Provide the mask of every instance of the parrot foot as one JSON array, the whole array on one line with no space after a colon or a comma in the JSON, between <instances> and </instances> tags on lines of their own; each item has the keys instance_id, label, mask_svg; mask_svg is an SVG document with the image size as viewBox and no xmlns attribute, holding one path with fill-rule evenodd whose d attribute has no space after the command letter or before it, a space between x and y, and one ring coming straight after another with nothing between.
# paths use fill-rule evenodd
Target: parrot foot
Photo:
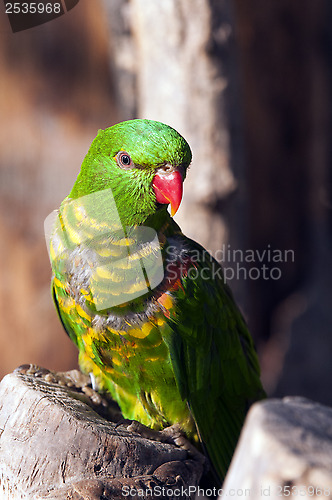
<instances>
[{"instance_id":1,"label":"parrot foot","mask_svg":"<svg viewBox=\"0 0 332 500\"><path fill-rule=\"evenodd\" d=\"M120 426L125 426L128 431L136 433L140 435L141 437L155 441L166 442L170 443L170 440L159 431L153 429L135 420L123 419L117 423L115 427L116 428Z\"/></svg>"},{"instance_id":2,"label":"parrot foot","mask_svg":"<svg viewBox=\"0 0 332 500\"><path fill-rule=\"evenodd\" d=\"M187 438L181 428L180 424L174 424L160 431L160 434L162 434L169 440L166 442L171 442L182 449L184 449L192 459L200 463L204 468L205 472L209 470L209 463L207 458L201 453L198 450Z\"/></svg>"},{"instance_id":3,"label":"parrot foot","mask_svg":"<svg viewBox=\"0 0 332 500\"><path fill-rule=\"evenodd\" d=\"M115 427L124 426L128 431L138 433L141 437L155 441L157 441L175 445L187 452L190 458L200 463L203 467L205 471L209 470L209 463L207 458L201 453L197 449L186 437L179 424L174 424L160 431L150 428L135 420L124 419L117 423Z\"/></svg>"}]
</instances>

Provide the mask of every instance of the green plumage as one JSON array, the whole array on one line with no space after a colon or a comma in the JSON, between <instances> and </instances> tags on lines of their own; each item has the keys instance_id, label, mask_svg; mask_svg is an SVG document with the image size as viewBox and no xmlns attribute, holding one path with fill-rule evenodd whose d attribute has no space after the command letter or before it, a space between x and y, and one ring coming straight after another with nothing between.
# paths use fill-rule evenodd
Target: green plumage
<instances>
[{"instance_id":1,"label":"green plumage","mask_svg":"<svg viewBox=\"0 0 332 500\"><path fill-rule=\"evenodd\" d=\"M168 213L166 204L157 203L153 182L157 172L167 177L170 166L185 177L191 158L190 148L184 139L173 129L161 123L147 120L132 120L99 132L83 162L80 174L69 196L65 199L56 215L51 236L50 250L53 272L53 294L58 313L66 331L79 348L79 359L82 370L92 374L99 388L110 392L119 405L125 418L135 419L157 429L179 422L187 436L195 442L198 435L220 481L225 475L250 403L265 396L259 378L259 365L250 334L228 288L224 283L220 266L200 245L185 237Z\"/></svg>"}]
</instances>

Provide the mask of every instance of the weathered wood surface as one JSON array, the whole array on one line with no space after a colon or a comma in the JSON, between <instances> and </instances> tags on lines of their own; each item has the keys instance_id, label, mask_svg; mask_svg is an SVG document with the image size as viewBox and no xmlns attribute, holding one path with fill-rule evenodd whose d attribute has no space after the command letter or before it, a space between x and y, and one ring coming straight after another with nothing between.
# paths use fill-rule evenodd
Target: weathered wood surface
<instances>
[{"instance_id":1,"label":"weathered wood surface","mask_svg":"<svg viewBox=\"0 0 332 500\"><path fill-rule=\"evenodd\" d=\"M107 419L111 418L116 422L120 417L119 410L89 387L87 378L75 371L58 374L31 365L27 365L4 377L0 384L0 499L48 499L98 500L131 498L128 494L131 488L142 491L153 487L156 491L164 487L165 499L171 498L172 489L197 485L202 473L202 464L188 458L187 452L171 444L149 440ZM103 418L97 411L108 418ZM156 498L150 494L149 498Z\"/></svg>"},{"instance_id":2,"label":"weathered wood surface","mask_svg":"<svg viewBox=\"0 0 332 500\"><path fill-rule=\"evenodd\" d=\"M230 496L248 498L255 500L266 498L270 500L275 500L286 497L293 498L319 498L323 499L332 498L332 408L324 406L304 398L290 397L282 400L276 399L269 400L255 404L249 412L234 458L223 486L223 495L220 500Z\"/></svg>"}]
</instances>

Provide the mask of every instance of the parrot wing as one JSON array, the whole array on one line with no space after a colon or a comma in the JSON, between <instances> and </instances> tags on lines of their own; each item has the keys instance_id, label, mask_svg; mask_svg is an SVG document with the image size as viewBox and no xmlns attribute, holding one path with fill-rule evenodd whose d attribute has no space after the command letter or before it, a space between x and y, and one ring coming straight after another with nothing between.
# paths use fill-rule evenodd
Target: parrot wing
<instances>
[{"instance_id":1,"label":"parrot wing","mask_svg":"<svg viewBox=\"0 0 332 500\"><path fill-rule=\"evenodd\" d=\"M234 301L229 288L223 281L222 268L201 246L183 236L188 253L194 256L191 265L181 280L181 285L175 293L175 309L170 316L172 334L168 342L174 373L182 398L187 400L190 410L195 421L200 439L215 471L220 478L224 478L235 448L248 409L251 403L265 396L259 377L260 371L257 357L252 340L244 320Z\"/></svg>"},{"instance_id":2,"label":"parrot wing","mask_svg":"<svg viewBox=\"0 0 332 500\"><path fill-rule=\"evenodd\" d=\"M77 336L75 331L72 325L74 324L70 316L68 319L68 316L61 311L61 309L57 296L55 288L54 279L52 279L51 287L51 291L53 300L57 314L64 329L67 334L73 342L77 345L78 345ZM60 289L63 291L64 287L62 285ZM59 291L59 286L58 289Z\"/></svg>"}]
</instances>

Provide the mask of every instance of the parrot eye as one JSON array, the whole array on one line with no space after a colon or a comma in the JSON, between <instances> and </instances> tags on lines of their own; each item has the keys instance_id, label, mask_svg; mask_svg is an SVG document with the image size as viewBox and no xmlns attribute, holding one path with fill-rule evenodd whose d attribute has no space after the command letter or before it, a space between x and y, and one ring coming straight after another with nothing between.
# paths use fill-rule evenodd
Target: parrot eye
<instances>
[{"instance_id":1,"label":"parrot eye","mask_svg":"<svg viewBox=\"0 0 332 500\"><path fill-rule=\"evenodd\" d=\"M159 170L163 173L168 174L174 171L175 167L172 165L168 163L167 163L161 167L160 168Z\"/></svg>"},{"instance_id":2,"label":"parrot eye","mask_svg":"<svg viewBox=\"0 0 332 500\"><path fill-rule=\"evenodd\" d=\"M121 151L115 157L118 164L121 168L132 168L134 165L130 156L127 152Z\"/></svg>"}]
</instances>

